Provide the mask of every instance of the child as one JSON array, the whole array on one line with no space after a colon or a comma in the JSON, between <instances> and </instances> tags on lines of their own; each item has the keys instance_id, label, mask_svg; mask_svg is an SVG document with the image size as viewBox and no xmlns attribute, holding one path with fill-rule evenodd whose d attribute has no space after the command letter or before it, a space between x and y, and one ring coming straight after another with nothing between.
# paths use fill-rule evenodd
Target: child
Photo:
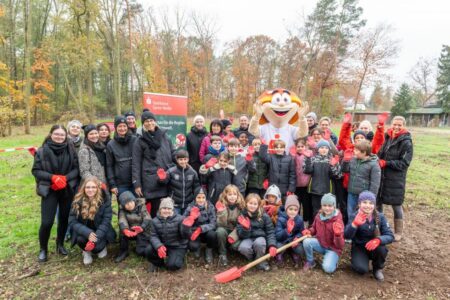
<instances>
[{"instance_id":1,"label":"child","mask_svg":"<svg viewBox=\"0 0 450 300\"><path fill-rule=\"evenodd\" d=\"M207 149L207 153L204 157L203 162L204 163L208 162L213 157L217 159L219 154L225 151L225 147L224 145L221 137L216 135L212 135L210 139L211 143L208 147Z\"/></svg>"},{"instance_id":2,"label":"child","mask_svg":"<svg viewBox=\"0 0 450 300\"><path fill-rule=\"evenodd\" d=\"M321 200L321 210L316 216L312 225L309 229L305 229L301 234L312 236L311 238L306 238L303 242L303 246L306 258L307 259L302 270L307 271L315 267L313 252L317 252L324 255L322 263L322 269L327 273L332 273L336 270L339 259L345 244L344 237L344 227L341 213L336 207L336 197L332 194L329 193L324 195Z\"/></svg>"},{"instance_id":3,"label":"child","mask_svg":"<svg viewBox=\"0 0 450 300\"><path fill-rule=\"evenodd\" d=\"M187 207L194 199L194 192L200 188L200 184L198 175L195 171L189 164L189 155L187 151L183 150L178 150L175 156L178 165L170 168L165 172L161 169L157 174L160 182L164 183L168 185L169 193L170 197L174 200L175 209L177 213L182 215Z\"/></svg>"},{"instance_id":4,"label":"child","mask_svg":"<svg viewBox=\"0 0 450 300\"><path fill-rule=\"evenodd\" d=\"M272 185L268 187L267 191L264 196L264 198L262 201L262 205L264 210L268 215L271 219L274 226L275 226L277 222L278 212L279 209L282 204L281 193L279 188L275 185Z\"/></svg>"},{"instance_id":5,"label":"child","mask_svg":"<svg viewBox=\"0 0 450 300\"><path fill-rule=\"evenodd\" d=\"M331 157L330 151L330 146L328 142L324 140L320 140L317 144L318 154L311 158L312 152L309 150L303 151L306 158L304 166L304 174L311 174L311 179L308 192L311 194L311 198L313 213L313 219L320 208L321 199L324 194L331 192L333 192L332 178L339 179L341 176L341 171L339 163L339 157Z\"/></svg>"},{"instance_id":6,"label":"child","mask_svg":"<svg viewBox=\"0 0 450 300\"><path fill-rule=\"evenodd\" d=\"M307 224L311 224L313 220L313 216L311 198L308 192L308 186L310 182L311 176L304 173L303 169L305 162L306 156L305 158L304 152L307 148L305 139L297 139L294 146L296 146L294 156L296 176L296 190L295 194L297 195L298 199L300 199L303 211L303 220L305 221L305 225Z\"/></svg>"},{"instance_id":7,"label":"child","mask_svg":"<svg viewBox=\"0 0 450 300\"><path fill-rule=\"evenodd\" d=\"M162 199L156 217L151 220L151 231L150 244L145 251L147 258L150 262L149 272L155 272L158 268L165 267L169 270L173 271L181 269L184 263L184 259L187 251L189 233L189 229L182 224L183 220L183 217L174 211L174 205L172 199L168 197Z\"/></svg>"},{"instance_id":8,"label":"child","mask_svg":"<svg viewBox=\"0 0 450 300\"><path fill-rule=\"evenodd\" d=\"M286 143L281 140L277 140L273 143L275 150L275 154L268 154L268 145L261 145L260 150L260 159L268 165L269 185L276 185L280 189L282 200L287 195L295 193L296 177L295 168L295 164L293 158L285 153Z\"/></svg>"},{"instance_id":9,"label":"child","mask_svg":"<svg viewBox=\"0 0 450 300\"><path fill-rule=\"evenodd\" d=\"M118 217L120 233L119 237L120 245L120 251L118 256L116 257L115 262L118 263L124 260L129 255L128 248L129 240L136 239L136 251L138 255L145 256L145 249L150 241L150 226L151 218L145 204L145 199L137 199L131 191L124 191L119 197L120 207Z\"/></svg>"},{"instance_id":10,"label":"child","mask_svg":"<svg viewBox=\"0 0 450 300\"><path fill-rule=\"evenodd\" d=\"M302 235L301 233L304 229L304 225L302 217L299 215L300 207L298 200L296 195L291 195L287 197L285 206L281 207L278 214L278 218L275 230L275 234L277 242L277 248L281 247L286 244L291 242L296 239L299 239ZM294 263L294 267L297 268L299 264L300 257L303 253L303 248L298 244L292 247L292 256ZM276 255L276 260L278 264L282 264L283 260L283 254L281 253Z\"/></svg>"},{"instance_id":11,"label":"child","mask_svg":"<svg viewBox=\"0 0 450 300\"><path fill-rule=\"evenodd\" d=\"M263 197L265 193L264 182L267 178L267 165L263 162L259 156L259 154L261 143L261 138L253 138L252 145L255 152L253 155L253 159L255 163L255 171L249 170L249 175L247 187L247 194L251 193L255 193L260 195L260 197Z\"/></svg>"},{"instance_id":12,"label":"child","mask_svg":"<svg viewBox=\"0 0 450 300\"><path fill-rule=\"evenodd\" d=\"M228 153L219 153L219 160L217 164L215 160L211 160L204 165L200 166L200 173L207 177L208 194L210 201L215 205L219 196L223 191L226 186L230 184L235 184L236 180L235 178L237 173L236 168L229 164L230 157Z\"/></svg>"},{"instance_id":13,"label":"child","mask_svg":"<svg viewBox=\"0 0 450 300\"><path fill-rule=\"evenodd\" d=\"M272 258L276 256L276 243L273 224L269 216L263 211L261 198L256 194L248 194L245 200L246 206L238 218L237 231L238 236L241 241L237 250L249 260L256 259L263 256L266 252L267 247ZM259 270L269 271L270 269L269 265L266 260L258 265Z\"/></svg>"},{"instance_id":14,"label":"child","mask_svg":"<svg viewBox=\"0 0 450 300\"><path fill-rule=\"evenodd\" d=\"M206 194L202 188L197 190L195 197L195 202L191 203L184 213L185 218L183 224L190 229L191 233L189 244L189 250L195 253L198 259L200 256L200 250L201 242L205 242L207 246L205 253L205 260L207 264L211 264L213 259L213 248L216 245L217 241L215 229L216 229L216 216L214 207L207 199Z\"/></svg>"},{"instance_id":15,"label":"child","mask_svg":"<svg viewBox=\"0 0 450 300\"><path fill-rule=\"evenodd\" d=\"M237 223L237 219L245 205L244 199L236 185L227 185L221 194L216 204L217 216L217 227L216 232L218 244L219 256L219 264L226 267L228 263L227 254L227 241L231 244L233 249L237 250L238 242L238 237L235 229Z\"/></svg>"},{"instance_id":16,"label":"child","mask_svg":"<svg viewBox=\"0 0 450 300\"><path fill-rule=\"evenodd\" d=\"M250 146L244 158L239 152L239 142L236 138L231 138L228 143L227 150L230 156L230 164L236 168L237 175L235 177L235 182L239 189L241 194L245 194L246 189L247 187L247 183L249 171L256 171L256 166L253 160L254 149Z\"/></svg>"},{"instance_id":17,"label":"child","mask_svg":"<svg viewBox=\"0 0 450 300\"><path fill-rule=\"evenodd\" d=\"M367 140L362 140L354 146L354 158L352 158L351 153L346 153L343 162L343 172L350 173L348 188L347 210L348 218L355 213L354 212L357 205L358 197L361 192L365 190L368 190L377 195L380 184L381 170L378 161L377 155L371 153L371 143Z\"/></svg>"},{"instance_id":18,"label":"child","mask_svg":"<svg viewBox=\"0 0 450 300\"><path fill-rule=\"evenodd\" d=\"M243 156L244 156L247 154L247 150L250 145L249 144L249 135L248 131L241 131L237 137L239 141L240 150Z\"/></svg>"},{"instance_id":19,"label":"child","mask_svg":"<svg viewBox=\"0 0 450 300\"><path fill-rule=\"evenodd\" d=\"M382 281L385 279L382 271L388 252L386 245L392 243L394 236L384 215L375 209L376 195L369 191L364 191L358 196L359 209L356 215L353 215L351 220L345 229L345 238L352 239L351 258L351 264L353 269L360 274L366 274L369 270L369 260L372 260L373 275L377 280Z\"/></svg>"}]
</instances>

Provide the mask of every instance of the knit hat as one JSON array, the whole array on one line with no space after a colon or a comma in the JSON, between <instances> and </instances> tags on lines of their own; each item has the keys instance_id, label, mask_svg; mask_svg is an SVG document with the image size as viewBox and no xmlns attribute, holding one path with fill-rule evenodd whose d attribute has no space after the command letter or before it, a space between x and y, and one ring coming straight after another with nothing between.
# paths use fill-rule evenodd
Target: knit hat
<instances>
[{"instance_id":1,"label":"knit hat","mask_svg":"<svg viewBox=\"0 0 450 300\"><path fill-rule=\"evenodd\" d=\"M89 133L90 132L93 130L97 130L97 127L93 124L87 124L89 125L85 125L81 128L85 131L84 132L86 138Z\"/></svg>"},{"instance_id":2,"label":"knit hat","mask_svg":"<svg viewBox=\"0 0 450 300\"><path fill-rule=\"evenodd\" d=\"M290 206L294 206L298 208L296 209L300 209L300 207L298 199L296 195L290 195L286 197L285 207L286 211Z\"/></svg>"},{"instance_id":3,"label":"knit hat","mask_svg":"<svg viewBox=\"0 0 450 300\"><path fill-rule=\"evenodd\" d=\"M275 203L279 203L277 202L281 201L281 194L280 190L277 185L273 184L270 186L269 186L264 196L264 200L265 198L266 200L268 195L272 195L276 196L277 199L276 199Z\"/></svg>"},{"instance_id":4,"label":"knit hat","mask_svg":"<svg viewBox=\"0 0 450 300\"><path fill-rule=\"evenodd\" d=\"M223 129L225 129L227 126L232 125L231 121L227 119L222 119L221 121L223 125Z\"/></svg>"},{"instance_id":5,"label":"knit hat","mask_svg":"<svg viewBox=\"0 0 450 300\"><path fill-rule=\"evenodd\" d=\"M205 122L205 118L201 115L196 115L193 119L193 123L194 123L198 120L203 120L203 122Z\"/></svg>"},{"instance_id":6,"label":"knit hat","mask_svg":"<svg viewBox=\"0 0 450 300\"><path fill-rule=\"evenodd\" d=\"M136 198L133 193L129 191L124 191L126 192L121 193L119 197L119 201L121 206L124 207L127 203L135 200Z\"/></svg>"},{"instance_id":7,"label":"knit hat","mask_svg":"<svg viewBox=\"0 0 450 300\"><path fill-rule=\"evenodd\" d=\"M146 111L142 113L141 118L142 123L144 123L144 121L149 120L156 120L155 116L152 112L148 111Z\"/></svg>"},{"instance_id":8,"label":"knit hat","mask_svg":"<svg viewBox=\"0 0 450 300\"><path fill-rule=\"evenodd\" d=\"M329 142L323 139L321 139L317 144L317 149L318 149L322 147L328 147L326 148L330 149L330 145Z\"/></svg>"},{"instance_id":9,"label":"knit hat","mask_svg":"<svg viewBox=\"0 0 450 300\"><path fill-rule=\"evenodd\" d=\"M357 135L363 135L366 140L367 138L367 136L365 132L361 130L356 130L353 135L353 138L354 140Z\"/></svg>"},{"instance_id":10,"label":"knit hat","mask_svg":"<svg viewBox=\"0 0 450 300\"><path fill-rule=\"evenodd\" d=\"M200 194L205 194L203 195L207 196L207 194L203 188L201 187L197 189L196 189L194 193L194 198L195 198Z\"/></svg>"},{"instance_id":11,"label":"knit hat","mask_svg":"<svg viewBox=\"0 0 450 300\"><path fill-rule=\"evenodd\" d=\"M122 124L122 123L128 126L126 121L126 117L121 115L119 115L115 117L114 122L114 126L116 130L118 126L118 125Z\"/></svg>"},{"instance_id":12,"label":"knit hat","mask_svg":"<svg viewBox=\"0 0 450 300\"><path fill-rule=\"evenodd\" d=\"M316 113L312 112L309 112L306 116L306 118L310 117L311 118L316 122L317 122L317 117Z\"/></svg>"},{"instance_id":13,"label":"knit hat","mask_svg":"<svg viewBox=\"0 0 450 300\"><path fill-rule=\"evenodd\" d=\"M165 197L167 198L162 198L161 201L159 208L159 209L166 208L174 209L174 204L173 200L169 197Z\"/></svg>"},{"instance_id":14,"label":"knit hat","mask_svg":"<svg viewBox=\"0 0 450 300\"><path fill-rule=\"evenodd\" d=\"M370 201L374 203L376 203L376 198L375 194L369 191L364 191L360 193L358 198L358 202L361 202L366 200Z\"/></svg>"},{"instance_id":15,"label":"knit hat","mask_svg":"<svg viewBox=\"0 0 450 300\"><path fill-rule=\"evenodd\" d=\"M72 120L68 122L67 129L69 130L73 125L77 125L81 128L82 127L82 123L78 120Z\"/></svg>"},{"instance_id":16,"label":"knit hat","mask_svg":"<svg viewBox=\"0 0 450 300\"><path fill-rule=\"evenodd\" d=\"M321 199L321 205L331 205L336 206L336 198L333 194L329 193L326 193L328 194L323 195Z\"/></svg>"},{"instance_id":17,"label":"knit hat","mask_svg":"<svg viewBox=\"0 0 450 300\"><path fill-rule=\"evenodd\" d=\"M131 116L136 117L135 113L132 111L128 111L130 112L127 112L124 114L125 118L129 116Z\"/></svg>"}]
</instances>

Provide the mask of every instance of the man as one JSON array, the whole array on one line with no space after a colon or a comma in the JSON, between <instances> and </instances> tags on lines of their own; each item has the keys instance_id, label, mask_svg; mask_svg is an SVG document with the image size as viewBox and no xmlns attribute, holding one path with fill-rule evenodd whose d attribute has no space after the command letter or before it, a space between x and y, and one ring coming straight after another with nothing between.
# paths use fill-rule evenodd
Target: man
<instances>
[{"instance_id":1,"label":"man","mask_svg":"<svg viewBox=\"0 0 450 300\"><path fill-rule=\"evenodd\" d=\"M242 132L247 132L248 134L249 143L251 144L254 138L254 136L248 132L249 126L249 119L247 115L241 115L239 119L239 128L233 130L233 133L236 138L238 138Z\"/></svg>"},{"instance_id":2,"label":"man","mask_svg":"<svg viewBox=\"0 0 450 300\"><path fill-rule=\"evenodd\" d=\"M137 128L136 123L136 117L134 112L132 111L130 111L124 114L124 115L126 119L127 124L130 132L134 135L136 135Z\"/></svg>"}]
</instances>

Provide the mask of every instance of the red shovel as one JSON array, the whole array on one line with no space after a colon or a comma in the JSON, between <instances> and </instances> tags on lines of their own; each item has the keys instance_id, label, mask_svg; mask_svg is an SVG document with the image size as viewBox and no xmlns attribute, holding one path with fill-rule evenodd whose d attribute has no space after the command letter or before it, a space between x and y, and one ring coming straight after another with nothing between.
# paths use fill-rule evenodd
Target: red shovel
<instances>
[{"instance_id":1,"label":"red shovel","mask_svg":"<svg viewBox=\"0 0 450 300\"><path fill-rule=\"evenodd\" d=\"M267 254L255 260L240 268L234 267L228 270L214 276L216 282L222 283L226 283L234 280L241 277L243 272L257 265L262 262L271 258L270 254ZM302 241L309 236L304 236L283 246L277 249L277 254L282 252L298 243Z\"/></svg>"}]
</instances>

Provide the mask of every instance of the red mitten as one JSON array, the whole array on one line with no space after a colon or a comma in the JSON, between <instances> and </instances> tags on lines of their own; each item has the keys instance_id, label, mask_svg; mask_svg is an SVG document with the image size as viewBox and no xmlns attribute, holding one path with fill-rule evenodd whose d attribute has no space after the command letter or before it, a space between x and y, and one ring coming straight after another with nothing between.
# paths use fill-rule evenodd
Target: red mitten
<instances>
[{"instance_id":1,"label":"red mitten","mask_svg":"<svg viewBox=\"0 0 450 300\"><path fill-rule=\"evenodd\" d=\"M167 177L167 175L163 168L158 168L157 173L157 177L158 175L159 180L161 180L161 181L166 179Z\"/></svg>"},{"instance_id":2,"label":"red mitten","mask_svg":"<svg viewBox=\"0 0 450 300\"><path fill-rule=\"evenodd\" d=\"M160 246L157 251L158 255L158 257L162 259L166 258L167 254L166 253L167 250L165 246Z\"/></svg>"},{"instance_id":3,"label":"red mitten","mask_svg":"<svg viewBox=\"0 0 450 300\"><path fill-rule=\"evenodd\" d=\"M347 112L344 116L343 123L351 123L352 121L352 114L348 113Z\"/></svg>"},{"instance_id":4,"label":"red mitten","mask_svg":"<svg viewBox=\"0 0 450 300\"><path fill-rule=\"evenodd\" d=\"M381 240L379 238L375 238L366 243L365 247L368 251L372 251L376 249L381 243Z\"/></svg>"},{"instance_id":5,"label":"red mitten","mask_svg":"<svg viewBox=\"0 0 450 300\"><path fill-rule=\"evenodd\" d=\"M247 154L249 154L253 156L255 152L255 150L253 146L249 146L247 150Z\"/></svg>"},{"instance_id":6,"label":"red mitten","mask_svg":"<svg viewBox=\"0 0 450 300\"><path fill-rule=\"evenodd\" d=\"M269 249L269 253L271 257L275 257L277 254L277 248L273 246L270 246Z\"/></svg>"},{"instance_id":7,"label":"red mitten","mask_svg":"<svg viewBox=\"0 0 450 300\"><path fill-rule=\"evenodd\" d=\"M237 220L238 222L243 228L247 230L250 229L250 222L249 218L242 215L240 215Z\"/></svg>"},{"instance_id":8,"label":"red mitten","mask_svg":"<svg viewBox=\"0 0 450 300\"><path fill-rule=\"evenodd\" d=\"M135 235L137 235L143 232L144 231L142 227L140 226L134 226L130 228L137 234Z\"/></svg>"},{"instance_id":9,"label":"red mitten","mask_svg":"<svg viewBox=\"0 0 450 300\"><path fill-rule=\"evenodd\" d=\"M339 155L337 155L333 156L330 160L330 165L333 166L335 166L338 162L339 164Z\"/></svg>"},{"instance_id":10,"label":"red mitten","mask_svg":"<svg viewBox=\"0 0 450 300\"><path fill-rule=\"evenodd\" d=\"M360 211L355 217L352 223L352 224L354 227L358 227L365 223L367 218L367 215L364 213Z\"/></svg>"},{"instance_id":11,"label":"red mitten","mask_svg":"<svg viewBox=\"0 0 450 300\"><path fill-rule=\"evenodd\" d=\"M287 196L294 195L294 193L289 191L287 191L286 194Z\"/></svg>"},{"instance_id":12,"label":"red mitten","mask_svg":"<svg viewBox=\"0 0 450 300\"><path fill-rule=\"evenodd\" d=\"M287 231L290 235L291 234L295 226L295 222L293 218L289 218L287 222Z\"/></svg>"},{"instance_id":13,"label":"red mitten","mask_svg":"<svg viewBox=\"0 0 450 300\"><path fill-rule=\"evenodd\" d=\"M346 161L350 161L353 157L353 151L354 150L349 149L345 150L344 155L344 156L343 160Z\"/></svg>"},{"instance_id":14,"label":"red mitten","mask_svg":"<svg viewBox=\"0 0 450 300\"><path fill-rule=\"evenodd\" d=\"M293 146L289 149L289 152L291 156L295 156L297 153L296 147L295 145Z\"/></svg>"},{"instance_id":15,"label":"red mitten","mask_svg":"<svg viewBox=\"0 0 450 300\"><path fill-rule=\"evenodd\" d=\"M215 206L217 211L217 212L221 212L225 210L225 207L222 202L218 201Z\"/></svg>"},{"instance_id":16,"label":"red mitten","mask_svg":"<svg viewBox=\"0 0 450 300\"><path fill-rule=\"evenodd\" d=\"M377 115L378 119L378 124L380 125L384 125L389 116L389 113L388 112L384 112L381 114Z\"/></svg>"},{"instance_id":17,"label":"red mitten","mask_svg":"<svg viewBox=\"0 0 450 300\"><path fill-rule=\"evenodd\" d=\"M31 147L27 149L30 154L34 157L36 153L37 149L36 147Z\"/></svg>"},{"instance_id":18,"label":"red mitten","mask_svg":"<svg viewBox=\"0 0 450 300\"><path fill-rule=\"evenodd\" d=\"M95 247L95 243L90 241L88 241L85 246L84 250L87 251L92 251Z\"/></svg>"},{"instance_id":19,"label":"red mitten","mask_svg":"<svg viewBox=\"0 0 450 300\"><path fill-rule=\"evenodd\" d=\"M307 139L307 143L309 147L309 148L313 149L316 148L316 142L315 142L313 137L309 136Z\"/></svg>"},{"instance_id":20,"label":"red mitten","mask_svg":"<svg viewBox=\"0 0 450 300\"><path fill-rule=\"evenodd\" d=\"M190 216L188 217L183 220L183 224L188 227L192 227L195 221L195 219L194 219Z\"/></svg>"},{"instance_id":21,"label":"red mitten","mask_svg":"<svg viewBox=\"0 0 450 300\"><path fill-rule=\"evenodd\" d=\"M137 233L133 231L128 229L124 229L123 232L123 234L127 237L132 238L130 237L134 237L138 234Z\"/></svg>"},{"instance_id":22,"label":"red mitten","mask_svg":"<svg viewBox=\"0 0 450 300\"><path fill-rule=\"evenodd\" d=\"M344 228L343 224L338 222L334 222L333 225L333 231L335 236L341 236L343 233Z\"/></svg>"},{"instance_id":23,"label":"red mitten","mask_svg":"<svg viewBox=\"0 0 450 300\"><path fill-rule=\"evenodd\" d=\"M302 231L302 235L305 236L312 236L311 231L309 229L305 229Z\"/></svg>"},{"instance_id":24,"label":"red mitten","mask_svg":"<svg viewBox=\"0 0 450 300\"><path fill-rule=\"evenodd\" d=\"M331 136L331 132L330 129L326 129L324 132L323 137L325 140L329 141Z\"/></svg>"},{"instance_id":25,"label":"red mitten","mask_svg":"<svg viewBox=\"0 0 450 300\"><path fill-rule=\"evenodd\" d=\"M202 232L202 231L201 227L198 227L192 234L190 239L193 241L195 241Z\"/></svg>"},{"instance_id":26,"label":"red mitten","mask_svg":"<svg viewBox=\"0 0 450 300\"><path fill-rule=\"evenodd\" d=\"M251 161L253 159L253 155L251 153L247 153L245 157L246 162L247 161Z\"/></svg>"},{"instance_id":27,"label":"red mitten","mask_svg":"<svg viewBox=\"0 0 450 300\"><path fill-rule=\"evenodd\" d=\"M200 215L200 209L196 206L192 207L192 208L190 212L190 215L189 216L193 218L195 221Z\"/></svg>"},{"instance_id":28,"label":"red mitten","mask_svg":"<svg viewBox=\"0 0 450 300\"><path fill-rule=\"evenodd\" d=\"M51 180L52 183L51 188L56 191L60 190L64 188L65 188L66 184L65 179L64 181L61 177L61 175L52 175Z\"/></svg>"},{"instance_id":29,"label":"red mitten","mask_svg":"<svg viewBox=\"0 0 450 300\"><path fill-rule=\"evenodd\" d=\"M229 236L227 240L229 244L234 244L235 242L235 240L233 238Z\"/></svg>"},{"instance_id":30,"label":"red mitten","mask_svg":"<svg viewBox=\"0 0 450 300\"><path fill-rule=\"evenodd\" d=\"M205 168L209 169L210 168L214 166L217 162L217 159L214 157L212 157L212 158L208 160L209 161L205 164Z\"/></svg>"},{"instance_id":31,"label":"red mitten","mask_svg":"<svg viewBox=\"0 0 450 300\"><path fill-rule=\"evenodd\" d=\"M382 168L382 169L386 167L386 161L382 159L380 159L378 160L380 168Z\"/></svg>"},{"instance_id":32,"label":"red mitten","mask_svg":"<svg viewBox=\"0 0 450 300\"><path fill-rule=\"evenodd\" d=\"M102 182L101 185L101 189L105 191L107 190L107 188L106 184Z\"/></svg>"},{"instance_id":33,"label":"red mitten","mask_svg":"<svg viewBox=\"0 0 450 300\"><path fill-rule=\"evenodd\" d=\"M268 179L265 179L263 182L263 187L266 191L267 190L269 186L269 182Z\"/></svg>"}]
</instances>

